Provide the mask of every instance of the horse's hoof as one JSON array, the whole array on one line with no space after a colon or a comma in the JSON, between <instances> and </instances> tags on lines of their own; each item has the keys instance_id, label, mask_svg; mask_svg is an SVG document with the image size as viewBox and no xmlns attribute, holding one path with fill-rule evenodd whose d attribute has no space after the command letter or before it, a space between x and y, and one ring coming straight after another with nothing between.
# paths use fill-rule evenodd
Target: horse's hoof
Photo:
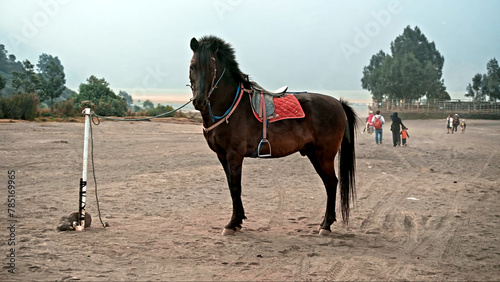
<instances>
[{"instance_id":1,"label":"horse's hoof","mask_svg":"<svg viewBox=\"0 0 500 282\"><path fill-rule=\"evenodd\" d=\"M331 231L326 229L322 229L319 231L319 235L324 236L329 236L331 233Z\"/></svg>"},{"instance_id":2,"label":"horse's hoof","mask_svg":"<svg viewBox=\"0 0 500 282\"><path fill-rule=\"evenodd\" d=\"M222 235L226 236L227 235L233 235L237 232L235 230L231 229L224 228L221 234Z\"/></svg>"}]
</instances>

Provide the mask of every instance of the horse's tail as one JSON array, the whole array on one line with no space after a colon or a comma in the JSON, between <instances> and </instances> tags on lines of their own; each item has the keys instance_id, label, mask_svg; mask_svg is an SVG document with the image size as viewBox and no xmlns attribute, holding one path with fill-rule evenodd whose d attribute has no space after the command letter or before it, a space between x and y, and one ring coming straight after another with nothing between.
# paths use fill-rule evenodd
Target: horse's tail
<instances>
[{"instance_id":1,"label":"horse's tail","mask_svg":"<svg viewBox=\"0 0 500 282\"><path fill-rule=\"evenodd\" d=\"M339 178L340 194L342 218L344 222L348 223L350 208L350 200L354 203L355 195L355 166L356 162L355 157L355 135L358 123L358 117L353 108L349 105L347 101L340 99L340 102L347 116L346 126L339 154L340 154L340 167Z\"/></svg>"}]
</instances>

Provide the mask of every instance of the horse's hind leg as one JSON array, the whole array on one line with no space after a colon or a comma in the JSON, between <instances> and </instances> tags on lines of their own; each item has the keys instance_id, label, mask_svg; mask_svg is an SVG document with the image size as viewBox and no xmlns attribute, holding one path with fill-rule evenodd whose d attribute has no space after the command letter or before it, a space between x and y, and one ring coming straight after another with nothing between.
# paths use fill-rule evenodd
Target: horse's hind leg
<instances>
[{"instance_id":1,"label":"horse's hind leg","mask_svg":"<svg viewBox=\"0 0 500 282\"><path fill-rule=\"evenodd\" d=\"M320 235L326 235L330 234L331 230L330 226L336 221L335 205L336 203L336 195L338 180L335 174L335 170L334 163L335 155L330 154L323 152L319 152L315 151L317 152L307 154L316 171L320 176L325 186L326 191L327 195L327 202L325 215L323 220L320 226Z\"/></svg>"}]
</instances>

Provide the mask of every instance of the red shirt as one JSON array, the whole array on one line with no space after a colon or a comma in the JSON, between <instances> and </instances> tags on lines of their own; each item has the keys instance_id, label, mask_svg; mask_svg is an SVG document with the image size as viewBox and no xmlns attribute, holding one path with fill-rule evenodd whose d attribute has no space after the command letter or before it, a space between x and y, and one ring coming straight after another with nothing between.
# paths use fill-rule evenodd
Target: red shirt
<instances>
[{"instance_id":1,"label":"red shirt","mask_svg":"<svg viewBox=\"0 0 500 282\"><path fill-rule=\"evenodd\" d=\"M367 122L370 124L372 124L372 122L373 114L369 114L367 118Z\"/></svg>"},{"instance_id":2,"label":"red shirt","mask_svg":"<svg viewBox=\"0 0 500 282\"><path fill-rule=\"evenodd\" d=\"M405 139L407 138L407 131L406 130L402 130L401 134L402 132L402 138Z\"/></svg>"}]
</instances>

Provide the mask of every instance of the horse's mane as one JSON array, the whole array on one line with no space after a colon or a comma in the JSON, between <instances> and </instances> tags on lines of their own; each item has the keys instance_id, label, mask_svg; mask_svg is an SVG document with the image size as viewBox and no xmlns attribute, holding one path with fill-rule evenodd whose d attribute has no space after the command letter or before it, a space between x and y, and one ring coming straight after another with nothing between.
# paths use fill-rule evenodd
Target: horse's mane
<instances>
[{"instance_id":1,"label":"horse's mane","mask_svg":"<svg viewBox=\"0 0 500 282\"><path fill-rule=\"evenodd\" d=\"M213 35L203 36L199 41L199 50L200 60L205 62L209 61L212 54L216 53L217 59L223 62L226 68L226 72L229 72L234 80L239 83L243 83L245 87L250 87L251 83L249 82L248 75L244 73L239 69L239 65L235 57L235 53L233 48L230 44L219 38Z\"/></svg>"}]
</instances>

